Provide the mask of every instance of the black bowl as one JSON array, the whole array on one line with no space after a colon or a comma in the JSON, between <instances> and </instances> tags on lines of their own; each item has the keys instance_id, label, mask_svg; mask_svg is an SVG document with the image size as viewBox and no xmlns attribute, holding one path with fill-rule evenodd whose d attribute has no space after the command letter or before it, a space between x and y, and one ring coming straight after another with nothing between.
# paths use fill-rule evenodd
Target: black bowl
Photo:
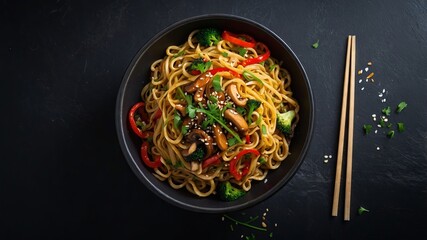
<instances>
[{"instance_id":1,"label":"black bowl","mask_svg":"<svg viewBox=\"0 0 427 240\"><path fill-rule=\"evenodd\" d=\"M266 199L283 187L292 177L298 169L305 157L312 136L314 117L314 101L309 81L304 69L297 57L287 44L273 32L264 26L252 20L238 16L221 14L212 14L192 17L178 22L168 27L156 35L142 47L131 62L123 78L118 94L116 106L116 127L121 148L127 161L131 168L144 185L162 199L181 208L197 212L216 213L221 213L239 210L252 206ZM146 168L141 162L139 154L139 142L129 130L127 115L132 105L140 100L140 92L142 88L150 79L150 65L156 60L164 57L166 48L170 45L177 45L185 42L189 33L196 29L209 26L248 34L269 46L272 56L282 61L284 66L290 73L292 77L291 87L295 97L300 105L300 121L297 126L290 147L290 154L278 169L270 171L267 177L268 181L253 183L252 189L243 197L235 201L229 202L222 201L212 197L201 198L191 194L184 189L176 190L170 187L167 182L161 182L153 176L151 169Z\"/></svg>"}]
</instances>

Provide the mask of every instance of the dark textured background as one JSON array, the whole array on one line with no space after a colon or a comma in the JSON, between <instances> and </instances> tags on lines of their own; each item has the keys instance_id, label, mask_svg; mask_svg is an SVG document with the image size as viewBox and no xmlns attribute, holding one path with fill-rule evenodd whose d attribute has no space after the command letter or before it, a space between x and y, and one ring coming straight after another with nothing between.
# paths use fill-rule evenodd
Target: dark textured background
<instances>
[{"instance_id":1,"label":"dark textured background","mask_svg":"<svg viewBox=\"0 0 427 240\"><path fill-rule=\"evenodd\" d=\"M1 22L1 100L0 239L147 239L149 234L164 239L238 239L253 234L259 239L427 239L427 111L426 102L427 80L427 1L396 1L228 1L183 1L61 1L4 1L0 2ZM296 53L307 71L316 101L316 118L314 136L307 156L294 178L274 196L255 206L229 215L239 219L262 215L267 210L268 233L237 226L230 230L230 222L221 220L222 215L187 212L162 201L140 183L127 164L118 143L114 121L116 96L123 75L134 54L154 35L171 24L187 17L209 13L225 13L239 15L261 23L279 35ZM363 69L369 61L373 61L374 83L356 83L356 102L351 222L344 222L342 206L338 217L331 217L331 211L346 42L348 34L357 35L357 69ZM409 107L399 114L391 113L390 122L404 122L407 130L388 140L381 128L377 134L363 135L362 124L372 123L371 114L378 114L385 105L393 108L401 101L406 101ZM359 216L356 211L360 205L370 209L369 213ZM387 103L382 103L377 94L384 90ZM323 160L325 154L334 156L326 165ZM316 50L310 46L318 39L321 45Z\"/></svg>"}]
</instances>

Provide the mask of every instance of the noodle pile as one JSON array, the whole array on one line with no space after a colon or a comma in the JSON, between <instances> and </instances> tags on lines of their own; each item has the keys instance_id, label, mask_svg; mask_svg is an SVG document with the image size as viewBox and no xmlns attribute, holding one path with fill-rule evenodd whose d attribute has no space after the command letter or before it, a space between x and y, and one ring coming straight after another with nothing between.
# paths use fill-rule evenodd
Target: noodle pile
<instances>
[{"instance_id":1,"label":"noodle pile","mask_svg":"<svg viewBox=\"0 0 427 240\"><path fill-rule=\"evenodd\" d=\"M165 57L152 63L151 68L151 80L141 91L142 100L145 104L145 110L150 120L143 124L142 131L152 132L149 150L151 156L160 155L161 166L153 168L153 173L159 180L168 182L173 189L184 188L201 198L216 194L218 183L228 181L248 192L252 188L252 181L261 181L265 179L269 171L277 169L289 154L289 145L293 134L286 134L277 129L277 114L292 110L296 113L292 123L292 132L298 121L299 103L292 97L291 84L291 77L286 69L275 58L271 57L258 63L242 64L248 59L255 59L263 55L269 48L258 41L253 47L242 47L223 39L210 46L202 46L195 35L201 30L195 30L190 33L186 42L181 45L167 47ZM260 155L247 154L233 162L234 157L248 149L255 149ZM248 100L261 102L249 117ZM202 159L190 160L187 157L199 149L204 154ZM207 69L195 69L191 67L197 60ZM153 116L161 111L161 115L155 121ZM242 178L236 176L236 171ZM236 165L231 167L232 162Z\"/></svg>"}]
</instances>

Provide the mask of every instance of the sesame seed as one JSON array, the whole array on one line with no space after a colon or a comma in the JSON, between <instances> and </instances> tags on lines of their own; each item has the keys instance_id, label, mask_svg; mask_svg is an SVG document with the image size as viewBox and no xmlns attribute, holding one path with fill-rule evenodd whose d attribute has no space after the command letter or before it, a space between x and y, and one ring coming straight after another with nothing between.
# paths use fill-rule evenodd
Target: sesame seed
<instances>
[{"instance_id":1,"label":"sesame seed","mask_svg":"<svg viewBox=\"0 0 427 240\"><path fill-rule=\"evenodd\" d=\"M362 87L361 89L363 92L364 88L364 87Z\"/></svg>"},{"instance_id":2,"label":"sesame seed","mask_svg":"<svg viewBox=\"0 0 427 240\"><path fill-rule=\"evenodd\" d=\"M380 150L380 147L375 148L378 150Z\"/></svg>"},{"instance_id":3,"label":"sesame seed","mask_svg":"<svg viewBox=\"0 0 427 240\"><path fill-rule=\"evenodd\" d=\"M359 82L360 84L362 81L362 79L360 79Z\"/></svg>"},{"instance_id":4,"label":"sesame seed","mask_svg":"<svg viewBox=\"0 0 427 240\"><path fill-rule=\"evenodd\" d=\"M367 66L365 69L365 72L368 72L369 70L369 68Z\"/></svg>"}]
</instances>

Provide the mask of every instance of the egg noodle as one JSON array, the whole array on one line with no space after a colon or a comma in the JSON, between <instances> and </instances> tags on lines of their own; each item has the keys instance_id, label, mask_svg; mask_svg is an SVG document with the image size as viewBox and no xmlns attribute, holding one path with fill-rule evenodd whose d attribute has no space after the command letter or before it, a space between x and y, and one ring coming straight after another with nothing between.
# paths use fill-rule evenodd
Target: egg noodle
<instances>
[{"instance_id":1,"label":"egg noodle","mask_svg":"<svg viewBox=\"0 0 427 240\"><path fill-rule=\"evenodd\" d=\"M289 154L289 145L293 134L285 134L276 127L278 114L292 110L296 113L292 123L292 133L299 120L299 104L292 96L290 75L277 59L271 57L267 46L260 42L256 42L247 35L241 35L249 40L250 46L242 47L232 41L228 41L223 38L210 46L202 46L196 37L199 29L189 33L186 43L167 47L165 57L152 63L151 68L151 81L142 88L141 101L145 103L144 108L150 120L143 123L142 131L152 132L148 151L150 157L160 156L161 165L153 168L153 175L161 181L167 181L174 190L183 188L200 197L206 197L216 193L219 182L229 181L248 192L251 188L253 181L261 181L265 179L269 171L277 169ZM201 148L202 158L189 160L187 157L194 153ZM251 114L248 104L253 100L260 103ZM197 60L205 69L191 68ZM256 60L250 63L249 59ZM157 119L153 116L158 113Z\"/></svg>"}]
</instances>

